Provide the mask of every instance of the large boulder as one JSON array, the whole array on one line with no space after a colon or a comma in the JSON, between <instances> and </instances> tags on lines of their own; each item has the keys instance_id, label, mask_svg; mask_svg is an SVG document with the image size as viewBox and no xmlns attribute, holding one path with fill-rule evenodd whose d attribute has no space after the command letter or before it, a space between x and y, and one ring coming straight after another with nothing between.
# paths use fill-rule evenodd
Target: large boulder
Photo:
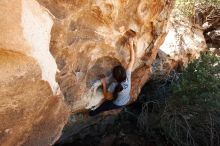
<instances>
[{"instance_id":1,"label":"large boulder","mask_svg":"<svg viewBox=\"0 0 220 146\"><path fill-rule=\"evenodd\" d=\"M166 24L173 5L173 1L165 0L140 0L134 1L130 0L116 1L84 0L79 1L57 0L38 0L38 2L45 6L51 13L54 17L54 25L51 34L52 35L51 39L50 50L56 61L58 68L60 71L57 75L57 80L59 84L66 101L70 106L73 113L79 112L92 107L98 105L103 98L103 95L98 92L94 95L91 91L94 81L98 79L97 76L102 73L108 75L111 71L112 67L118 64L127 65L129 58L129 51L126 47L126 43L129 38L134 36L133 30L136 34L135 39L135 45L136 59L132 75L131 101L135 101L139 93L141 88L149 78L151 73L151 64L156 57L159 46L163 43L166 35Z\"/></svg>"},{"instance_id":2,"label":"large boulder","mask_svg":"<svg viewBox=\"0 0 220 146\"><path fill-rule=\"evenodd\" d=\"M170 16L167 27L167 35L163 43L160 47L156 58L153 63L152 75L151 78L157 80L164 80L170 72L174 69L182 69L187 66L188 63L194 59L198 58L200 55L200 53L207 50L207 47L205 39L203 33L203 29L197 25L196 25L178 9L174 8Z\"/></svg>"},{"instance_id":3,"label":"large boulder","mask_svg":"<svg viewBox=\"0 0 220 146\"><path fill-rule=\"evenodd\" d=\"M63 97L55 94L59 86L55 80L55 76L57 68L55 61L49 51L50 34L53 21L47 11L34 0L1 0L0 3L0 81L0 145L5 146L28 145L28 146L41 145L52 145L58 139L65 124L68 118L68 109L64 102Z\"/></svg>"},{"instance_id":4,"label":"large boulder","mask_svg":"<svg viewBox=\"0 0 220 146\"><path fill-rule=\"evenodd\" d=\"M126 47L126 43L130 37L134 37L135 43L136 60L132 74L131 102L136 100L141 88L152 75L159 76L155 72L155 64L159 64L156 69L160 71L161 64L167 74L174 66L180 63L185 64L192 59L198 57L200 52L206 49L205 42L200 29L194 27L189 21L184 18L174 18L174 12L170 15L173 5L173 0L133 0L110 1L88 0L0 0L0 73L1 77L0 82L0 144L5 145L52 145L59 137L69 115L67 105L70 107L72 113L81 112L99 104L103 98L102 92L98 89L97 94L93 94L94 83L98 78L99 73L108 75L113 67L118 64L126 65L129 60L129 51ZM68 133L75 133L69 128L74 128L75 132L80 131L78 124L74 124L80 121L77 116L72 115L69 121L70 126L66 126L70 132ZM83 120L90 120L86 116ZM61 93L56 95L60 88ZM83 128L86 124L81 124Z\"/></svg>"}]
</instances>

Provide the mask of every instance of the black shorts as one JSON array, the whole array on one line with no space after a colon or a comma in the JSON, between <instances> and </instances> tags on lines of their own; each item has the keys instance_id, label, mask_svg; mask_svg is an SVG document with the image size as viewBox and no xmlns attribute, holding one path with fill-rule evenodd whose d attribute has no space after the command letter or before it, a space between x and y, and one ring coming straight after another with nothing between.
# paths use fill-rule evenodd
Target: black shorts
<instances>
[{"instance_id":1,"label":"black shorts","mask_svg":"<svg viewBox=\"0 0 220 146\"><path fill-rule=\"evenodd\" d=\"M98 108L93 111L90 111L89 114L90 116L94 116L102 112L114 109L117 109L122 107L124 106L118 106L114 104L112 100L110 101L106 101L99 106Z\"/></svg>"}]
</instances>

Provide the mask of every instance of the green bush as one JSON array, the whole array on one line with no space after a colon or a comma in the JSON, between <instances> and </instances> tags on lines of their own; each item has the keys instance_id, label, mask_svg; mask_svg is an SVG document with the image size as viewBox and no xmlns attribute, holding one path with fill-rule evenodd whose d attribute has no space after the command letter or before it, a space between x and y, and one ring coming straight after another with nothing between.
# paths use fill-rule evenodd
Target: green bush
<instances>
[{"instance_id":1,"label":"green bush","mask_svg":"<svg viewBox=\"0 0 220 146\"><path fill-rule=\"evenodd\" d=\"M175 3L175 8L180 10L180 12L184 15L188 17L190 17L194 16L195 12L195 8L196 4L201 4L207 6L215 6L219 7L220 5L220 0L176 0Z\"/></svg>"},{"instance_id":2,"label":"green bush","mask_svg":"<svg viewBox=\"0 0 220 146\"><path fill-rule=\"evenodd\" d=\"M209 146L220 145L220 80L220 59L209 52L205 52L207 53L202 54L200 58L190 63L187 68L183 72L180 77L179 83L173 85L173 93L169 98L168 103L161 118L161 126L165 133L167 138L171 139L176 145L207 145Z\"/></svg>"}]
</instances>

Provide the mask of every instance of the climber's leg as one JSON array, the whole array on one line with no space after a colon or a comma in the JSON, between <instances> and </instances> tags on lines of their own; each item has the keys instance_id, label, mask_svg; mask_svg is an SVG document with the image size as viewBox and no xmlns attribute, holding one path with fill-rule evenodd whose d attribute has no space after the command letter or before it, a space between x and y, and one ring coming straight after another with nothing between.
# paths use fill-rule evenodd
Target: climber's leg
<instances>
[{"instance_id":1,"label":"climber's leg","mask_svg":"<svg viewBox=\"0 0 220 146\"><path fill-rule=\"evenodd\" d=\"M98 108L93 111L90 111L89 114L90 116L94 116L102 112L114 109L121 108L121 106L119 106L115 105L112 101L105 101L105 102L98 107Z\"/></svg>"}]
</instances>

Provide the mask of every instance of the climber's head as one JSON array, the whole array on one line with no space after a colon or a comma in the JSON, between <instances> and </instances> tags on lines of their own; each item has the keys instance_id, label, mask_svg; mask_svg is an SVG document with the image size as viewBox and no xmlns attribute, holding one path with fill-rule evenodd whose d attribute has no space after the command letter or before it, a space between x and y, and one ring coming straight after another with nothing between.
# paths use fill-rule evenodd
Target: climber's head
<instances>
[{"instance_id":1,"label":"climber's head","mask_svg":"<svg viewBox=\"0 0 220 146\"><path fill-rule=\"evenodd\" d=\"M124 67L120 65L116 66L115 66L112 71L113 76L115 80L119 83L120 83L126 80L126 71Z\"/></svg>"},{"instance_id":2,"label":"climber's head","mask_svg":"<svg viewBox=\"0 0 220 146\"><path fill-rule=\"evenodd\" d=\"M125 81L126 79L126 71L124 67L120 65L116 66L115 66L112 71L112 72L114 79L118 82L117 86L116 86L114 91L113 94L113 98L116 99L118 95L118 91L119 92L123 90L123 85L122 87L121 82Z\"/></svg>"}]
</instances>

